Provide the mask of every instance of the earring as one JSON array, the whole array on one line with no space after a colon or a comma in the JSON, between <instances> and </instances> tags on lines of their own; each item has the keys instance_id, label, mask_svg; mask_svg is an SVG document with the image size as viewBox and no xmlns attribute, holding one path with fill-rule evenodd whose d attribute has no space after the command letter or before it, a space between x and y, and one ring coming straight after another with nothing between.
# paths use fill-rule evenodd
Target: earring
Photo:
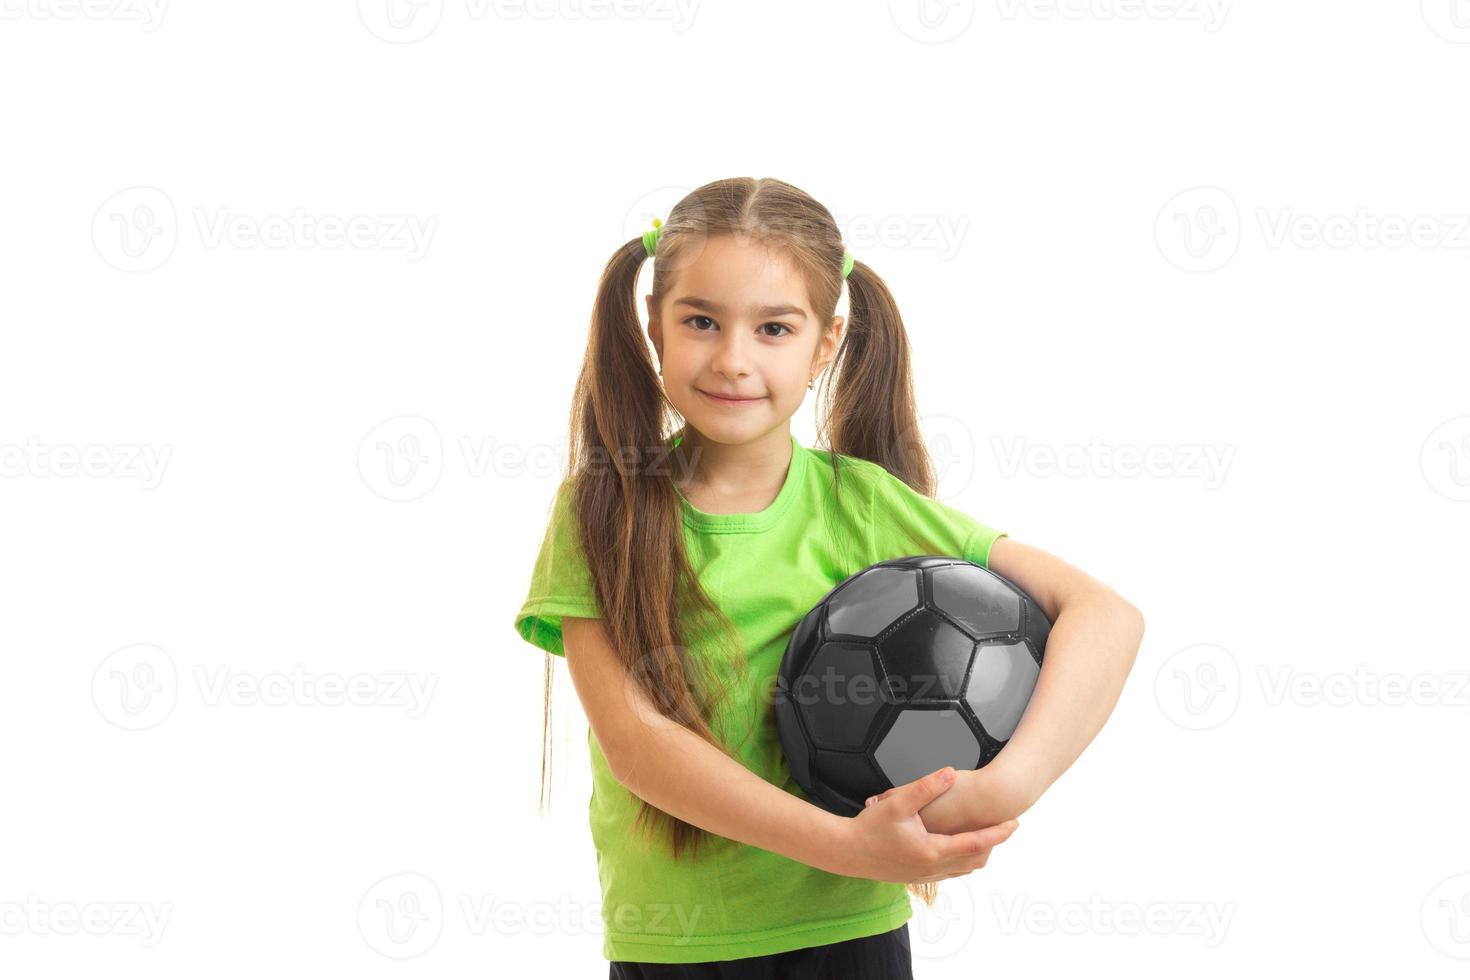
<instances>
[{"instance_id":1,"label":"earring","mask_svg":"<svg viewBox=\"0 0 1470 980\"><path fill-rule=\"evenodd\" d=\"M808 387L809 390L814 390L814 386L815 378L809 380Z\"/></svg>"}]
</instances>

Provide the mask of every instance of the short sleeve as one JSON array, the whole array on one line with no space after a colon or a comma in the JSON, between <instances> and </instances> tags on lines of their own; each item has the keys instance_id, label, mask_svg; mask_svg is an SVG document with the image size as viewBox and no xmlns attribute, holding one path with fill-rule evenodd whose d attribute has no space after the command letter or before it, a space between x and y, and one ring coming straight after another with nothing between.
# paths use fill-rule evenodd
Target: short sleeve
<instances>
[{"instance_id":1,"label":"short sleeve","mask_svg":"<svg viewBox=\"0 0 1470 980\"><path fill-rule=\"evenodd\" d=\"M528 595L515 617L515 628L521 637L539 648L564 657L562 623L563 616L599 618L601 614L580 540L574 506L573 483L565 479L558 489L544 537L533 568Z\"/></svg>"},{"instance_id":2,"label":"short sleeve","mask_svg":"<svg viewBox=\"0 0 1470 980\"><path fill-rule=\"evenodd\" d=\"M869 515L869 527L872 563L912 555L937 555L962 558L988 568L989 553L994 541L1008 533L991 527L962 511L920 493L876 463Z\"/></svg>"}]
</instances>

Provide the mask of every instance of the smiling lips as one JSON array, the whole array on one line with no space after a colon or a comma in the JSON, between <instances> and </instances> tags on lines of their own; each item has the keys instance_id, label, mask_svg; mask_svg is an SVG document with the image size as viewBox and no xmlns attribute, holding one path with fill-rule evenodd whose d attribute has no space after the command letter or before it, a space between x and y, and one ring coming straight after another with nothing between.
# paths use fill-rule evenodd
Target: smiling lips
<instances>
[{"instance_id":1,"label":"smiling lips","mask_svg":"<svg viewBox=\"0 0 1470 980\"><path fill-rule=\"evenodd\" d=\"M764 397L738 397L724 396L706 392L701 389L695 389L713 401L718 404L733 406L739 406L753 404L762 400Z\"/></svg>"}]
</instances>

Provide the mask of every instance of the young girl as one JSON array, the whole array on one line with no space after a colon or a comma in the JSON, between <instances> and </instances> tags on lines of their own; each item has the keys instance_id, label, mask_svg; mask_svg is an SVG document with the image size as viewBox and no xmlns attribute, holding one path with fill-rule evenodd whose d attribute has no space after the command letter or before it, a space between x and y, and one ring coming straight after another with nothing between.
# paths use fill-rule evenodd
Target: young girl
<instances>
[{"instance_id":1,"label":"young girl","mask_svg":"<svg viewBox=\"0 0 1470 980\"><path fill-rule=\"evenodd\" d=\"M570 459L515 627L522 638L565 660L586 715L593 776L589 821L598 857L605 954L613 977L910 977L908 890L932 903L936 881L978 869L1050 783L1076 759L1110 714L1142 638L1142 616L1114 591L1069 565L932 498L934 475L917 424L905 331L892 295L872 268L851 259L828 209L780 180L739 178L707 183L678 202L663 225L617 249L603 274L572 410ZM786 767L772 709L776 674L790 633L811 607L844 578L881 560L919 554L957 556L994 569L1028 592L1054 622L1037 688L1006 749L982 770L941 771L884 793L851 819L810 803ZM798 444L789 423L819 379L819 450ZM646 339L639 322L634 293L640 266L654 258ZM553 660L547 655L544 737L548 737ZM850 315L833 315L845 281ZM543 801L550 744L543 742Z\"/></svg>"}]
</instances>

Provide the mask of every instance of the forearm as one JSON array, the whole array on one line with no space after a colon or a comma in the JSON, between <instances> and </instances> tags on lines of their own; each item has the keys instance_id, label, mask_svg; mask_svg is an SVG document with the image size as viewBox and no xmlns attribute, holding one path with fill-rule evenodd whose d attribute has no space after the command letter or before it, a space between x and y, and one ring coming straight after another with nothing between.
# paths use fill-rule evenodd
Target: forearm
<instances>
[{"instance_id":1,"label":"forearm","mask_svg":"<svg viewBox=\"0 0 1470 980\"><path fill-rule=\"evenodd\" d=\"M1037 684L1026 709L1004 750L981 770L959 772L955 792L940 798L919 811L927 829L934 833L955 833L994 825L1021 816L1080 755L1110 715L1135 658L1142 635L1142 619L1134 608L1109 591L1090 592L1067 603L1059 612L1049 636Z\"/></svg>"},{"instance_id":2,"label":"forearm","mask_svg":"<svg viewBox=\"0 0 1470 980\"><path fill-rule=\"evenodd\" d=\"M1110 591L1099 590L1074 598L1061 609L1048 637L1042 665L1031 699L1006 747L996 759L1024 788L1024 803L1028 807L1080 756L1111 714L1136 657L1143 633L1142 617L1135 608Z\"/></svg>"},{"instance_id":3,"label":"forearm","mask_svg":"<svg viewBox=\"0 0 1470 980\"><path fill-rule=\"evenodd\" d=\"M609 764L620 783L639 797L668 814L720 836L765 849L820 869L840 874L841 841L849 820L820 808L766 781L712 744L683 727L661 717L628 736Z\"/></svg>"}]
</instances>

